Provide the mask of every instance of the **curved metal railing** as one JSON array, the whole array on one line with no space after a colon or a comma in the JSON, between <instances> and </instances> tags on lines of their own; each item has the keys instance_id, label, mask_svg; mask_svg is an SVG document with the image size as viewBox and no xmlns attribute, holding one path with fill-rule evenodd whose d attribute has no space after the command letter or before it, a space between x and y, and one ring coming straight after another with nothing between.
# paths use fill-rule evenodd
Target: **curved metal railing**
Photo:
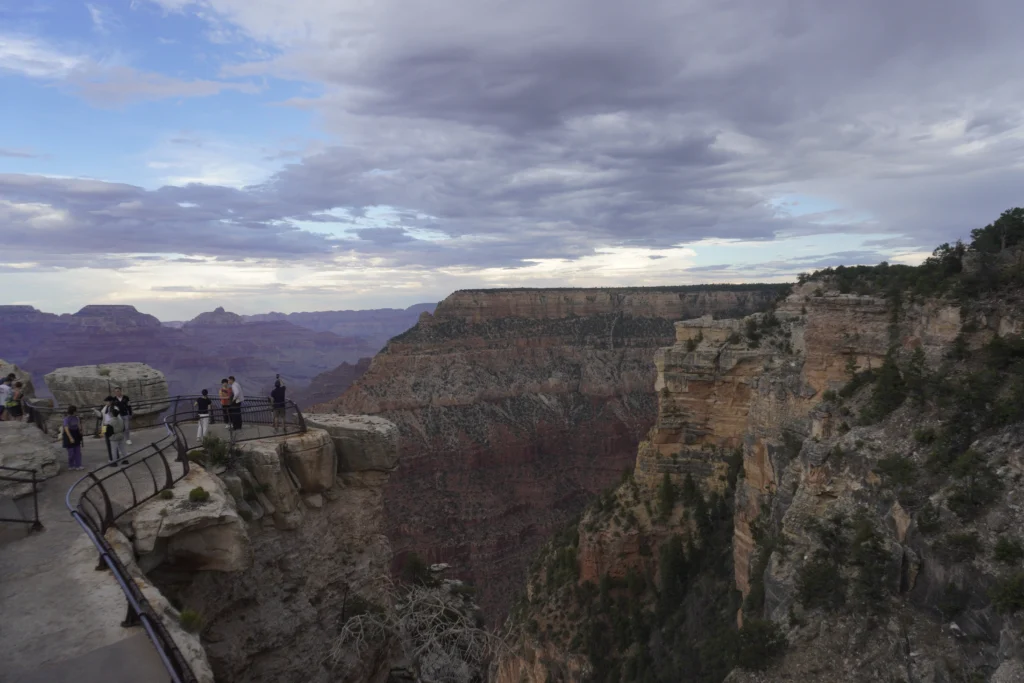
<instances>
[{"instance_id":1,"label":"curved metal railing","mask_svg":"<svg viewBox=\"0 0 1024 683\"><path fill-rule=\"evenodd\" d=\"M106 538L106 532L117 525L125 515L173 486L189 473L189 452L202 445L199 437L199 415L194 404L199 396L177 396L161 400L133 403L133 412L137 415L158 409L162 419L164 435L129 453L124 457L91 471L75 483L67 493L66 504L72 516L100 552L99 569L110 568L126 597L129 608L122 626L142 625L174 683L196 683L196 678L183 655L143 593ZM238 411L234 418L241 421L242 428L226 430L227 439L231 444L263 438L305 432L306 426L300 408L289 400L277 415L268 399L250 399L233 409ZM85 422L97 408L79 409L80 416ZM217 434L211 419L206 432ZM152 428L132 426L133 433ZM195 438L188 438L192 425L196 430ZM221 407L215 401L214 411Z\"/></svg>"}]
</instances>

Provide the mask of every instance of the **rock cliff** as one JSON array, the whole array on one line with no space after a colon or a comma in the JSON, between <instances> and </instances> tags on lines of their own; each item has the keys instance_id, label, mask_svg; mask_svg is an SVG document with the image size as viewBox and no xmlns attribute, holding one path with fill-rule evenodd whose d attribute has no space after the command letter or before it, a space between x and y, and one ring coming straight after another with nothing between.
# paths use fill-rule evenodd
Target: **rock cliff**
<instances>
[{"instance_id":1,"label":"rock cliff","mask_svg":"<svg viewBox=\"0 0 1024 683\"><path fill-rule=\"evenodd\" d=\"M382 681L391 665L386 653L361 652L344 677L326 662L340 630L357 605L365 606L379 600L379 579L387 574L391 551L382 530L383 489L398 460L398 428L381 418L309 414L307 433L241 443L228 464L197 465L169 496L151 499L132 516L132 545L146 576L177 609L194 611L203 650L198 666L209 667L218 682L272 682ZM198 486L209 495L198 500L189 494Z\"/></svg>"},{"instance_id":2,"label":"rock cliff","mask_svg":"<svg viewBox=\"0 0 1024 683\"><path fill-rule=\"evenodd\" d=\"M65 367L57 369L43 377L46 385L61 409L73 404L79 408L101 406L106 397L112 395L116 387L120 387L134 405L132 423L134 428L153 426L159 422L160 414L171 406L168 400L168 384L162 372L142 363L112 363L104 365Z\"/></svg>"},{"instance_id":3,"label":"rock cliff","mask_svg":"<svg viewBox=\"0 0 1024 683\"><path fill-rule=\"evenodd\" d=\"M293 390L289 387L287 396L301 406L311 406L331 401L340 396L369 369L372 358L363 358L354 364L344 363L333 369L319 374L312 378L308 386Z\"/></svg>"},{"instance_id":4,"label":"rock cliff","mask_svg":"<svg viewBox=\"0 0 1024 683\"><path fill-rule=\"evenodd\" d=\"M514 610L514 621L525 628L516 655L506 660L500 681L726 681L733 683L800 681L1017 681L1024 670L1024 590L1022 522L1024 423L1024 337L1020 336L1024 307L1019 269L969 271L962 247L945 246L919 269L882 266L821 272L802 283L770 312L733 320L694 319L676 324L676 343L656 354L659 408L656 426L638 449L635 471L547 544L531 568L526 597Z\"/></svg>"},{"instance_id":5,"label":"rock cliff","mask_svg":"<svg viewBox=\"0 0 1024 683\"><path fill-rule=\"evenodd\" d=\"M674 340L673 321L702 315L737 316L766 308L778 295L778 287L730 286L634 289L506 290L456 292L439 304L434 314L424 313L416 327L395 338L375 357L368 371L339 399L321 408L331 411L379 415L397 424L402 436L402 466L388 485L386 500L387 530L397 552L415 551L433 562L444 562L478 585L480 604L492 618L501 618L535 548L599 491L614 483L635 458L636 445L653 423L656 413L654 352Z\"/></svg>"}]
</instances>

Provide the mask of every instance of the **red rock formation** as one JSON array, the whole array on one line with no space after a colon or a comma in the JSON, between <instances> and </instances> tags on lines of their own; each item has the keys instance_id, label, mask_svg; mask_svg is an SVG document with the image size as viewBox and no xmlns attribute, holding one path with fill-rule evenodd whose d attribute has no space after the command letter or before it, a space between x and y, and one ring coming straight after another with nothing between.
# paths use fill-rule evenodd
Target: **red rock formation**
<instances>
[{"instance_id":1,"label":"red rock formation","mask_svg":"<svg viewBox=\"0 0 1024 683\"><path fill-rule=\"evenodd\" d=\"M369 369L372 359L368 357L359 359L355 364L344 363L333 369L319 374L312 379L309 386L293 391L289 390L289 397L301 407L327 402L341 395Z\"/></svg>"},{"instance_id":2,"label":"red rock formation","mask_svg":"<svg viewBox=\"0 0 1024 683\"><path fill-rule=\"evenodd\" d=\"M522 581L527 560L544 538L560 527L596 493L613 484L636 459L636 447L653 423L656 412L654 352L675 340L673 321L705 314L735 316L761 309L776 297L776 289L731 287L719 289L686 287L622 290L501 290L456 292L438 306L435 315L424 314L416 327L395 339L374 359L368 372L341 398L316 410L381 415L398 424L402 434L402 461L386 492L389 533L396 551L415 550L431 561L448 562L479 584L480 603L492 618L499 618Z\"/></svg>"}]
</instances>

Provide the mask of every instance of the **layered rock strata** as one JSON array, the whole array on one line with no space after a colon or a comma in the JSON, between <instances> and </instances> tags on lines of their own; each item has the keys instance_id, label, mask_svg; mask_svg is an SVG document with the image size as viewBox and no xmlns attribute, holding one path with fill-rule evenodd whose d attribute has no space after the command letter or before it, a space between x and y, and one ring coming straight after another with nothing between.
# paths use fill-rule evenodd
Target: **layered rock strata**
<instances>
[{"instance_id":1,"label":"layered rock strata","mask_svg":"<svg viewBox=\"0 0 1024 683\"><path fill-rule=\"evenodd\" d=\"M389 483L386 508L388 533L398 552L416 551L432 562L449 562L460 576L477 582L481 607L499 620L521 580L529 557L539 544L599 491L615 483L635 459L636 447L656 416L654 353L675 340L673 321L708 314L718 317L742 315L766 308L777 296L777 287L622 289L461 291L453 294L409 331L392 339L351 389L322 409L338 412L380 415L397 424L402 436L402 467Z\"/></svg>"},{"instance_id":2,"label":"layered rock strata","mask_svg":"<svg viewBox=\"0 0 1024 683\"><path fill-rule=\"evenodd\" d=\"M274 682L383 681L391 665L384 652L379 659L371 652L345 661L358 664L348 678L341 678L329 667L320 665L331 651L350 605L380 600L380 579L387 575L391 552L382 530L383 487L398 461L397 427L378 418L309 414L309 424L325 424L325 430L311 426L306 433L239 443L240 456L228 466L206 471L199 467L175 487L171 499L153 498L135 514L133 524L134 549L148 577L174 605L200 613L203 624L200 637L216 681ZM202 503L189 502L189 492L198 485L211 495Z\"/></svg>"}]
</instances>

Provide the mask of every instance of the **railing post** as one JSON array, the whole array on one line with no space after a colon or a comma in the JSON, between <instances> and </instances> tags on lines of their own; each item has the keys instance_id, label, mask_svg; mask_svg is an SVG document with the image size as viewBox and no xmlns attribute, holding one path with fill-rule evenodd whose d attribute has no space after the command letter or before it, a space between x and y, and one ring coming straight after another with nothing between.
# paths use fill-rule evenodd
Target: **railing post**
<instances>
[{"instance_id":1,"label":"railing post","mask_svg":"<svg viewBox=\"0 0 1024 683\"><path fill-rule=\"evenodd\" d=\"M43 531L43 526L40 521L38 503L38 494L36 470L34 468L31 473L32 477L33 498L34 510L34 522L31 528L32 531Z\"/></svg>"},{"instance_id":2,"label":"railing post","mask_svg":"<svg viewBox=\"0 0 1024 683\"><path fill-rule=\"evenodd\" d=\"M140 618L137 612L133 607L130 601L127 604L127 611L125 619L121 623L122 628L130 628L139 625L141 622Z\"/></svg>"}]
</instances>

